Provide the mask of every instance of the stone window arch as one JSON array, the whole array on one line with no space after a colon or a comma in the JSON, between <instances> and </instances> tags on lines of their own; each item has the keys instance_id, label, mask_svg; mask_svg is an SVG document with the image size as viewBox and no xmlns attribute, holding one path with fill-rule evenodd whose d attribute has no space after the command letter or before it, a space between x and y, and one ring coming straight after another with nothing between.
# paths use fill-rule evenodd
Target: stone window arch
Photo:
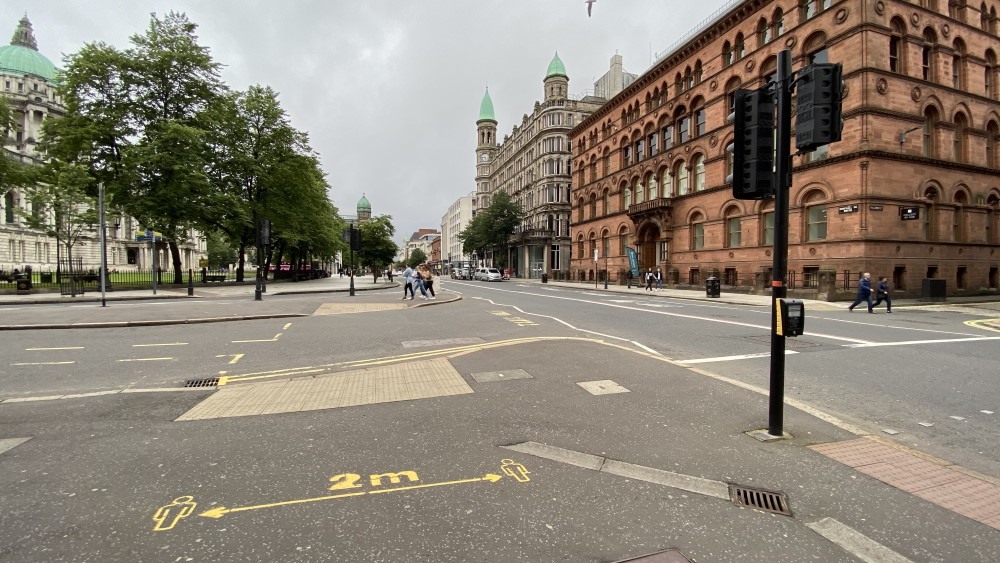
<instances>
[{"instance_id":1,"label":"stone window arch","mask_svg":"<svg viewBox=\"0 0 1000 563\"><path fill-rule=\"evenodd\" d=\"M706 188L705 173L705 154L699 154L694 157L692 166L693 178L693 192L702 191Z\"/></svg>"},{"instance_id":2,"label":"stone window arch","mask_svg":"<svg viewBox=\"0 0 1000 563\"><path fill-rule=\"evenodd\" d=\"M953 44L952 69L952 87L956 89L962 89L966 87L965 67L966 61L966 49L965 44L960 38L956 38Z\"/></svg>"},{"instance_id":3,"label":"stone window arch","mask_svg":"<svg viewBox=\"0 0 1000 563\"><path fill-rule=\"evenodd\" d=\"M924 239L930 241L937 240L937 229L935 220L937 213L937 208L940 196L940 193L937 187L932 185L925 188L923 193L923 197L926 201L925 215L922 224L922 232Z\"/></svg>"},{"instance_id":4,"label":"stone window arch","mask_svg":"<svg viewBox=\"0 0 1000 563\"><path fill-rule=\"evenodd\" d=\"M969 125L967 117L964 113L960 112L955 115L954 122L955 126L953 144L953 157L956 162L968 162L967 147L967 143L966 139L968 132L967 132Z\"/></svg>"},{"instance_id":5,"label":"stone window arch","mask_svg":"<svg viewBox=\"0 0 1000 563\"><path fill-rule=\"evenodd\" d=\"M937 143L939 115L937 108L933 106L928 106L924 112L923 139L923 156L932 158L937 156L937 151L936 149Z\"/></svg>"},{"instance_id":6,"label":"stone window arch","mask_svg":"<svg viewBox=\"0 0 1000 563\"><path fill-rule=\"evenodd\" d=\"M624 256L627 254L628 240L628 228L625 226L621 226L618 231L619 246L618 250L620 256Z\"/></svg>"},{"instance_id":7,"label":"stone window arch","mask_svg":"<svg viewBox=\"0 0 1000 563\"><path fill-rule=\"evenodd\" d=\"M741 221L742 212L739 207L735 205L730 205L724 212L723 216L726 230L725 239L727 248L736 248L742 246L742 219Z\"/></svg>"},{"instance_id":8,"label":"stone window arch","mask_svg":"<svg viewBox=\"0 0 1000 563\"><path fill-rule=\"evenodd\" d=\"M929 27L924 30L923 37L923 44L921 50L921 76L924 80L931 81L935 81L936 77L935 60L935 54L937 39L936 33Z\"/></svg>"},{"instance_id":9,"label":"stone window arch","mask_svg":"<svg viewBox=\"0 0 1000 563\"><path fill-rule=\"evenodd\" d=\"M902 18L894 17L890 23L889 54L889 70L895 73L906 74L906 25Z\"/></svg>"},{"instance_id":10,"label":"stone window arch","mask_svg":"<svg viewBox=\"0 0 1000 563\"><path fill-rule=\"evenodd\" d=\"M689 192L688 175L688 169L685 162L682 160L675 164L674 168L675 186L674 193L679 196L685 195Z\"/></svg>"},{"instance_id":11,"label":"stone window arch","mask_svg":"<svg viewBox=\"0 0 1000 563\"><path fill-rule=\"evenodd\" d=\"M728 40L724 42L722 50L722 61L724 67L728 67L732 65L734 61L734 53L733 48L731 43Z\"/></svg>"},{"instance_id":12,"label":"stone window arch","mask_svg":"<svg viewBox=\"0 0 1000 563\"><path fill-rule=\"evenodd\" d=\"M769 43L772 38L771 33L771 29L765 17L761 17L758 21L756 29L757 45L758 48L762 47Z\"/></svg>"},{"instance_id":13,"label":"stone window arch","mask_svg":"<svg viewBox=\"0 0 1000 563\"><path fill-rule=\"evenodd\" d=\"M998 168L997 142L1000 137L1000 125L994 120L992 120L987 124L986 131L986 165L991 168Z\"/></svg>"},{"instance_id":14,"label":"stone window arch","mask_svg":"<svg viewBox=\"0 0 1000 563\"><path fill-rule=\"evenodd\" d=\"M806 223L805 227L806 241L810 242L827 240L827 199L824 193L820 190L813 190L807 194L803 199L804 212Z\"/></svg>"},{"instance_id":15,"label":"stone window arch","mask_svg":"<svg viewBox=\"0 0 1000 563\"><path fill-rule=\"evenodd\" d=\"M953 210L951 240L957 242L966 242L967 238L965 217L966 213L965 209L968 205L969 200L967 192L963 188L959 188L955 193L953 197L953 202L955 206Z\"/></svg>"},{"instance_id":16,"label":"stone window arch","mask_svg":"<svg viewBox=\"0 0 1000 563\"><path fill-rule=\"evenodd\" d=\"M703 214L697 211L691 214L689 225L689 233L690 231L689 246L689 250L700 250L704 248L704 235L705 219Z\"/></svg>"}]
</instances>

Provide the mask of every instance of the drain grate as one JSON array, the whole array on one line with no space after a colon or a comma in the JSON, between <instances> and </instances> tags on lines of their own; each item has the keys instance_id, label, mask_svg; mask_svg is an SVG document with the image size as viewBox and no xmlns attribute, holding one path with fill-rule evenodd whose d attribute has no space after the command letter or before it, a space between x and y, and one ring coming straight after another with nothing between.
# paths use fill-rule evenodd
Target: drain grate
<instances>
[{"instance_id":1,"label":"drain grate","mask_svg":"<svg viewBox=\"0 0 1000 563\"><path fill-rule=\"evenodd\" d=\"M217 386L219 380L218 376L213 378L194 379L185 381L184 388L192 388L213 387Z\"/></svg>"},{"instance_id":2,"label":"drain grate","mask_svg":"<svg viewBox=\"0 0 1000 563\"><path fill-rule=\"evenodd\" d=\"M743 506L747 506L774 513L791 516L791 512L789 507L787 498L784 494L780 493L738 486L730 483L729 488L731 499L736 505Z\"/></svg>"}]
</instances>

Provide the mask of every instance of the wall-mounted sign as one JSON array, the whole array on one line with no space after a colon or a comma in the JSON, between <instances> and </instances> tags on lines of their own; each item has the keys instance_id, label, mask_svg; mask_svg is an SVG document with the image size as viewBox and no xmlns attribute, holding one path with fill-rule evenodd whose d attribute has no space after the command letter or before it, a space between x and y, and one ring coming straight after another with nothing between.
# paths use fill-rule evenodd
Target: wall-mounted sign
<instances>
[{"instance_id":1,"label":"wall-mounted sign","mask_svg":"<svg viewBox=\"0 0 1000 563\"><path fill-rule=\"evenodd\" d=\"M884 207L880 204L871 204L868 208L872 211L883 211Z\"/></svg>"},{"instance_id":2,"label":"wall-mounted sign","mask_svg":"<svg viewBox=\"0 0 1000 563\"><path fill-rule=\"evenodd\" d=\"M915 207L900 207L900 214L901 220L915 220L919 219L920 211L919 207L913 206Z\"/></svg>"},{"instance_id":3,"label":"wall-mounted sign","mask_svg":"<svg viewBox=\"0 0 1000 563\"><path fill-rule=\"evenodd\" d=\"M840 206L837 211L841 214L853 213L858 211L859 207L855 204L856 205L852 205Z\"/></svg>"}]
</instances>

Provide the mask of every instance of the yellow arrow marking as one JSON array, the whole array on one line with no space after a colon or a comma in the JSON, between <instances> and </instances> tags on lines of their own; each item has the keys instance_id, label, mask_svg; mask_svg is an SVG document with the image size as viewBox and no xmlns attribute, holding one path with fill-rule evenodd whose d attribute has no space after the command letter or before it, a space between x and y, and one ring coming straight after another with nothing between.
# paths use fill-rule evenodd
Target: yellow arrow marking
<instances>
[{"instance_id":1,"label":"yellow arrow marking","mask_svg":"<svg viewBox=\"0 0 1000 563\"><path fill-rule=\"evenodd\" d=\"M283 330L287 330L292 324L291 322L284 324Z\"/></svg>"},{"instance_id":2,"label":"yellow arrow marking","mask_svg":"<svg viewBox=\"0 0 1000 563\"><path fill-rule=\"evenodd\" d=\"M484 477L477 478L400 487L364 492L366 491L286 501L233 508L217 507L199 514L199 516L214 518L220 518L228 513L245 511L321 501L360 496L368 494L375 494L430 487L484 481L495 482L501 479L501 475L487 473Z\"/></svg>"}]
</instances>

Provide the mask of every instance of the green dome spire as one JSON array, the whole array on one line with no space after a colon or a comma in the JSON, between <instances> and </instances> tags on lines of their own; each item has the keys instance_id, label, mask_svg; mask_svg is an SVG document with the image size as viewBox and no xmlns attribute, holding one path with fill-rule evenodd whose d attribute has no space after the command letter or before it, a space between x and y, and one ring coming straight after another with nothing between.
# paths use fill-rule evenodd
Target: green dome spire
<instances>
[{"instance_id":1,"label":"green dome spire","mask_svg":"<svg viewBox=\"0 0 1000 563\"><path fill-rule=\"evenodd\" d=\"M58 71L50 60L38 52L30 21L25 15L20 21L10 44L6 46L0 47L0 72L4 72L22 75L34 75L39 76L49 82L54 81Z\"/></svg>"},{"instance_id":2,"label":"green dome spire","mask_svg":"<svg viewBox=\"0 0 1000 563\"><path fill-rule=\"evenodd\" d=\"M546 78L557 76L563 76L568 78L565 67L563 63L556 52L554 57L548 67Z\"/></svg>"},{"instance_id":3,"label":"green dome spire","mask_svg":"<svg viewBox=\"0 0 1000 563\"><path fill-rule=\"evenodd\" d=\"M363 211L371 213L371 205L363 193L362 198L358 202L357 207L357 211L359 214Z\"/></svg>"},{"instance_id":4,"label":"green dome spire","mask_svg":"<svg viewBox=\"0 0 1000 563\"><path fill-rule=\"evenodd\" d=\"M495 117L493 104L487 86L486 92L482 100L478 120L481 121L483 120L496 121Z\"/></svg>"}]
</instances>

